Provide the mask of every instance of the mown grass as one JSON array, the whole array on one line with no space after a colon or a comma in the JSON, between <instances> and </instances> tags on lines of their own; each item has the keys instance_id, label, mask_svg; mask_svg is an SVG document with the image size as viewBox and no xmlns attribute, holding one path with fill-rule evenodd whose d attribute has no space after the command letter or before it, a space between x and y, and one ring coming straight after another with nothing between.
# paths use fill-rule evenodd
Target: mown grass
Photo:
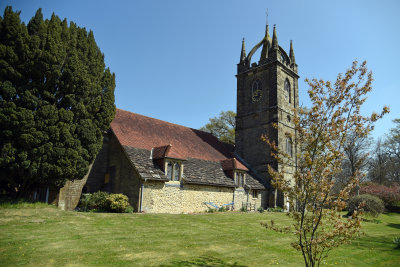
<instances>
[{"instance_id":1,"label":"mown grass","mask_svg":"<svg viewBox=\"0 0 400 267\"><path fill-rule=\"evenodd\" d=\"M293 266L303 266L302 256L290 246L293 235L266 230L259 222L274 220L277 224L284 225L289 224L289 219L282 213L225 213L176 215L166 214L118 214L66 212L53 207L40 204L23 206L21 204L14 206L0 205L0 266L184 266L268 266L272 265ZM398 266L400 262L400 250L396 250L392 241L395 236L400 236L400 214L384 214L379 217L382 223L363 222L364 235L350 244L334 249L326 261L325 265L352 266Z\"/></svg>"}]
</instances>

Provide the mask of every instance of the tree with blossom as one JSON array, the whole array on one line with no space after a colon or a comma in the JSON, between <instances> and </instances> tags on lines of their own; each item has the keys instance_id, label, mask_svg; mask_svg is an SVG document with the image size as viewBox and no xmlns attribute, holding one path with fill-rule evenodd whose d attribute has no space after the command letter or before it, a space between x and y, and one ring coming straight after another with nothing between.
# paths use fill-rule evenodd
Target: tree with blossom
<instances>
[{"instance_id":1,"label":"tree with blossom","mask_svg":"<svg viewBox=\"0 0 400 267\"><path fill-rule=\"evenodd\" d=\"M293 110L294 115L295 132L290 136L296 149L295 157L287 154L281 145L265 137L262 138L271 146L271 153L278 163L278 169L268 166L273 186L284 193L290 205L288 215L292 220L296 239L291 245L302 253L306 267L319 265L333 248L348 242L358 235L361 224L361 212L354 212L350 218L343 218L341 212L345 207L350 193L364 174L357 167L346 184L336 196L331 193L336 177L342 170L342 163L345 156L345 144L351 133L355 133L359 136L366 136L373 128L373 123L389 112L388 107L384 107L380 113L373 113L369 116L361 115L361 107L366 99L366 94L372 90L372 73L367 70L366 61L360 64L356 60L344 74L339 74L335 82L314 79L306 81L310 87L308 93L312 103L311 108ZM361 166L365 156L360 158L353 166ZM294 174L289 176L289 171Z\"/></svg>"}]
</instances>

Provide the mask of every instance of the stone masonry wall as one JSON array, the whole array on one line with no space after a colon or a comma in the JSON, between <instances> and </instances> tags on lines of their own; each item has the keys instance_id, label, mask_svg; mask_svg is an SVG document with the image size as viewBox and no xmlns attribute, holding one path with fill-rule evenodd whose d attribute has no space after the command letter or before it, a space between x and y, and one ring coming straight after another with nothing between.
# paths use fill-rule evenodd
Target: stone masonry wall
<instances>
[{"instance_id":1,"label":"stone masonry wall","mask_svg":"<svg viewBox=\"0 0 400 267\"><path fill-rule=\"evenodd\" d=\"M71 210L75 209L79 201L82 191L82 189L86 182L88 178L88 176L92 167L90 164L88 173L82 180L67 181L63 188L60 189L58 201L58 207L63 210Z\"/></svg>"},{"instance_id":2,"label":"stone masonry wall","mask_svg":"<svg viewBox=\"0 0 400 267\"><path fill-rule=\"evenodd\" d=\"M246 191L242 188L239 188L235 190L234 203L235 201L234 209L236 210L240 210L242 207L242 205L248 202L248 195Z\"/></svg>"},{"instance_id":3,"label":"stone masonry wall","mask_svg":"<svg viewBox=\"0 0 400 267\"><path fill-rule=\"evenodd\" d=\"M298 76L291 68L279 61L272 62L262 65L257 65L248 70L238 73L237 78L237 106L236 129L235 139L236 143L235 152L246 161L257 174L264 179L266 183L270 183L270 177L267 167L270 163L274 168L278 168L277 163L270 155L269 146L259 138L263 135L266 136L283 149L285 149L287 135L294 134L293 113L293 108L298 106ZM262 85L262 91L261 98L257 101L252 100L252 86L255 80L260 80ZM273 188L270 192L264 192L262 204L265 208L274 206L276 202L272 201ZM290 87L290 102L285 90L285 81L288 80ZM278 202L283 205L284 197L278 196ZM288 173L292 173L295 162L294 160L292 166L290 166ZM278 123L278 129L272 127L272 123ZM296 152L292 145L293 159Z\"/></svg>"},{"instance_id":4,"label":"stone masonry wall","mask_svg":"<svg viewBox=\"0 0 400 267\"><path fill-rule=\"evenodd\" d=\"M234 202L235 202L234 210L240 210L242 207L247 205L248 208L250 208L250 204L252 209L255 204L255 210L257 210L261 205L262 207L262 195L261 191L257 191L257 198L253 198L252 191L250 190L248 191L241 188L239 188L235 190Z\"/></svg>"},{"instance_id":5,"label":"stone masonry wall","mask_svg":"<svg viewBox=\"0 0 400 267\"><path fill-rule=\"evenodd\" d=\"M103 144L101 149L96 157L85 186L87 187L87 191L88 193L92 193L103 190L102 186L104 185L104 179L106 172L107 174L108 162L108 145L110 137L110 135L105 135L103 138Z\"/></svg>"},{"instance_id":6,"label":"stone masonry wall","mask_svg":"<svg viewBox=\"0 0 400 267\"><path fill-rule=\"evenodd\" d=\"M186 184L181 187L180 182L167 182L167 183L151 181L147 181L144 185L143 195L142 210L143 212L152 213L182 213L203 212L209 209L205 202L211 202L218 206L230 203L235 199L235 210L239 210L242 206L242 202L247 202L247 195L243 189L238 189L222 187L218 187L205 185L190 185ZM252 204L256 203L256 209L261 205L261 193L259 193L258 199L253 199L251 195L249 196L249 200Z\"/></svg>"},{"instance_id":7,"label":"stone masonry wall","mask_svg":"<svg viewBox=\"0 0 400 267\"><path fill-rule=\"evenodd\" d=\"M110 173L111 193L123 193L128 197L130 205L134 208L135 211L138 211L139 195L139 190L141 183L139 176L128 159L123 149L117 140L114 135L113 135L109 142L109 169L114 168L116 173Z\"/></svg>"}]
</instances>

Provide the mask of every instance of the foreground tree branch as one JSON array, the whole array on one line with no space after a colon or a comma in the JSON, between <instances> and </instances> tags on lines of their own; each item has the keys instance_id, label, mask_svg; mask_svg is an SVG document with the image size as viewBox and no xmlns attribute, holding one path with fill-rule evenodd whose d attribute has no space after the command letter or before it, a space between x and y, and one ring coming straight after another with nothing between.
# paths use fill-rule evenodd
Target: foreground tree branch
<instances>
[{"instance_id":1,"label":"foreground tree branch","mask_svg":"<svg viewBox=\"0 0 400 267\"><path fill-rule=\"evenodd\" d=\"M262 137L270 145L272 155L281 167L275 170L272 166L268 166L273 186L284 193L288 198L290 209L287 215L293 219L293 225L297 239L291 246L302 252L306 267L319 265L323 259L327 257L330 250L335 247L348 242L359 233L361 220L360 212L355 212L350 218L344 219L340 213L345 207L351 191L358 183L363 174L360 169L365 158L361 157L354 164L354 168L347 182L336 195L331 194L335 179L342 171L342 163L345 157L345 148L349 137L352 133L365 138L373 128L373 123L390 111L386 106L379 114L373 113L369 116L363 116L359 111L366 98L366 94L372 90L372 73L367 71L366 62L359 64L355 61L345 74L339 74L334 84L321 80L306 80L310 87L308 93L313 106L309 109L294 110L295 133L291 135L297 151L295 160L287 154L281 145L270 141L267 137ZM297 164L292 170L294 174L290 180L286 174L288 169L294 160Z\"/></svg>"}]
</instances>

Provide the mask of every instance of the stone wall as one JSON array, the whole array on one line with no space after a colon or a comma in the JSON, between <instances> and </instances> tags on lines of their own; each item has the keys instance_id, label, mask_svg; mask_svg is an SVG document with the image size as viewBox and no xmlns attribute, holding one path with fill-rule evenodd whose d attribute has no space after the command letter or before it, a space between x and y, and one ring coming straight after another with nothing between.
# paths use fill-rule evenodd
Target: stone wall
<instances>
[{"instance_id":1,"label":"stone wall","mask_svg":"<svg viewBox=\"0 0 400 267\"><path fill-rule=\"evenodd\" d=\"M120 144L114 134L110 133L104 137L103 145L94 163L86 183L87 192L92 193L99 191L103 191L111 193L120 193L124 194L128 197L130 205L134 208L135 211L138 211L139 192L141 181L137 172L136 172Z\"/></svg>"},{"instance_id":2,"label":"stone wall","mask_svg":"<svg viewBox=\"0 0 400 267\"><path fill-rule=\"evenodd\" d=\"M141 185L141 181L138 174L127 157L123 149L114 135L112 135L109 141L108 170L110 177L110 183L109 188L111 193L122 193L128 197L130 205L134 208L135 211L138 211L139 191Z\"/></svg>"},{"instance_id":3,"label":"stone wall","mask_svg":"<svg viewBox=\"0 0 400 267\"><path fill-rule=\"evenodd\" d=\"M247 193L242 189L238 189L222 187L218 187L205 185L194 185L186 184L182 185L178 182L162 182L148 181L144 184L142 208L142 212L153 213L182 213L203 212L209 209L205 202L211 202L218 206L225 204L231 203L235 200L235 210L239 210L242 206L242 202L247 202ZM249 196L249 201L252 205L256 204L256 210L261 204L261 191L257 199L253 199L251 193ZM211 208L215 207L209 206Z\"/></svg>"},{"instance_id":4,"label":"stone wall","mask_svg":"<svg viewBox=\"0 0 400 267\"><path fill-rule=\"evenodd\" d=\"M107 173L108 169L108 155L110 135L105 135L103 138L103 144L101 149L96 157L95 161L94 162L85 186L86 186L86 192L91 193L93 193L99 191L104 191L103 187L104 183L105 174Z\"/></svg>"},{"instance_id":5,"label":"stone wall","mask_svg":"<svg viewBox=\"0 0 400 267\"><path fill-rule=\"evenodd\" d=\"M250 190L245 190L242 188L236 188L234 197L235 207L234 205L235 210L239 210L243 207L247 207L249 209L255 207L255 211L256 210L261 206L262 206L262 192L258 190L257 191L257 197L253 199L253 192Z\"/></svg>"},{"instance_id":6,"label":"stone wall","mask_svg":"<svg viewBox=\"0 0 400 267\"><path fill-rule=\"evenodd\" d=\"M63 210L71 210L75 209L79 201L82 191L82 189L86 182L91 169L92 165L90 165L88 174L82 179L81 180L67 181L63 188L60 189L58 197L58 207Z\"/></svg>"}]
</instances>

